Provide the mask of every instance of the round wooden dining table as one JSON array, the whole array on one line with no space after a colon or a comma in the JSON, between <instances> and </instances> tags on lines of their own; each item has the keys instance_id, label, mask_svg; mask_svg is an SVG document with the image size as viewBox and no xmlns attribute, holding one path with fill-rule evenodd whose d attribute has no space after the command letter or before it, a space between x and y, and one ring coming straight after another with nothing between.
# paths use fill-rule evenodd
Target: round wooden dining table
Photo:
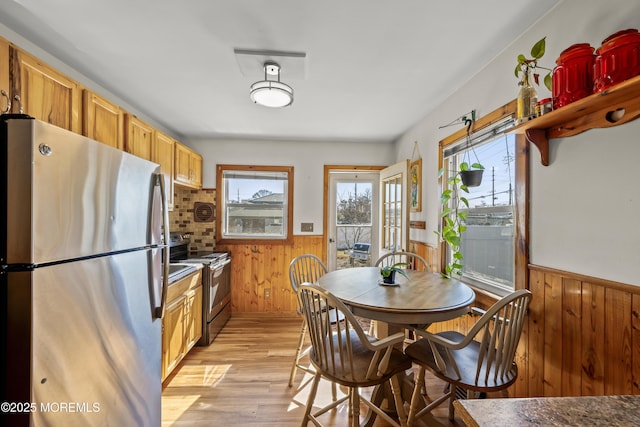
<instances>
[{"instance_id":1,"label":"round wooden dining table","mask_svg":"<svg viewBox=\"0 0 640 427\"><path fill-rule=\"evenodd\" d=\"M444 277L437 273L411 270L405 270L409 278L396 273L394 285L383 284L379 267L356 267L332 271L322 276L317 284L330 292L348 306L354 315L382 322L386 327L378 328L378 337L382 337L406 328L410 329L415 328L424 329L431 323L454 319L467 313L475 298L475 292L462 282ZM384 409L390 413L396 410L390 388L385 386L376 386L370 399L377 405L381 405L385 398L389 406ZM404 375L401 379L401 391L403 399L409 403L413 389L413 375ZM376 417L374 411L370 411L363 425L369 427L373 425ZM421 419L428 425L441 425L429 413Z\"/></svg>"},{"instance_id":2,"label":"round wooden dining table","mask_svg":"<svg viewBox=\"0 0 640 427\"><path fill-rule=\"evenodd\" d=\"M423 327L434 322L450 320L466 314L475 299L475 293L471 288L459 281L442 277L440 274L422 271L406 270L409 280L400 274L395 275L395 285L383 285L379 267L356 267L332 271L322 276L318 281L319 286L329 291L349 307L355 315L404 327Z\"/></svg>"}]
</instances>

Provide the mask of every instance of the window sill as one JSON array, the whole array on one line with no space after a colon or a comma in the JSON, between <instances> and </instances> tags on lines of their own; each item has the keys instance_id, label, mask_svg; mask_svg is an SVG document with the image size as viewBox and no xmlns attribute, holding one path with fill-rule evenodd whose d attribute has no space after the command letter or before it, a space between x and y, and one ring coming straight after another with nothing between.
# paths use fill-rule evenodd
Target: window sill
<instances>
[{"instance_id":1,"label":"window sill","mask_svg":"<svg viewBox=\"0 0 640 427\"><path fill-rule=\"evenodd\" d=\"M216 240L216 244L223 245L288 245L292 244L292 239L293 238L289 237L284 239L270 239L248 238L229 238Z\"/></svg>"}]
</instances>

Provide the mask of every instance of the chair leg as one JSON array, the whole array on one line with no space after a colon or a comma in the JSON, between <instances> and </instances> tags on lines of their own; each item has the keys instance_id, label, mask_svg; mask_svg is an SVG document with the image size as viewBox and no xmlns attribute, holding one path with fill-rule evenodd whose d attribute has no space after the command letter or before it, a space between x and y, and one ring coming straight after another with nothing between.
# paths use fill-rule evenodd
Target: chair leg
<instances>
[{"instance_id":1,"label":"chair leg","mask_svg":"<svg viewBox=\"0 0 640 427\"><path fill-rule=\"evenodd\" d=\"M303 319L300 334L298 345L293 364L290 375L288 387L292 387L297 369L300 356L302 352L302 348L304 347L304 343L307 329L307 324L305 319Z\"/></svg>"},{"instance_id":2,"label":"chair leg","mask_svg":"<svg viewBox=\"0 0 640 427\"><path fill-rule=\"evenodd\" d=\"M354 427L359 427L360 421L360 398L359 391L358 387L355 387L350 390L351 392L351 397L350 402L352 418L351 419L351 425Z\"/></svg>"},{"instance_id":3,"label":"chair leg","mask_svg":"<svg viewBox=\"0 0 640 427\"><path fill-rule=\"evenodd\" d=\"M314 377L311 389L308 397L307 404L304 417L302 422L301 427L307 426L310 420L315 422L312 417L311 413L317 392L318 387L321 377L321 376L318 372Z\"/></svg>"},{"instance_id":4,"label":"chair leg","mask_svg":"<svg viewBox=\"0 0 640 427\"><path fill-rule=\"evenodd\" d=\"M425 369L420 365L417 377L415 380L414 390L412 394L410 405L408 418L407 422L408 426L412 426L418 409L419 402L421 398L421 391L422 387L421 384L424 384Z\"/></svg>"},{"instance_id":5,"label":"chair leg","mask_svg":"<svg viewBox=\"0 0 640 427\"><path fill-rule=\"evenodd\" d=\"M456 399L456 389L457 387L452 384L451 387L452 390L450 399L449 400L448 408L449 412L448 417L450 421L453 421L455 416L453 403Z\"/></svg>"},{"instance_id":6,"label":"chair leg","mask_svg":"<svg viewBox=\"0 0 640 427\"><path fill-rule=\"evenodd\" d=\"M396 411L400 425L401 426L407 426L407 417L404 408L404 403L402 397L401 387L399 379L397 375L394 375L390 380L391 388L395 403Z\"/></svg>"},{"instance_id":7,"label":"chair leg","mask_svg":"<svg viewBox=\"0 0 640 427\"><path fill-rule=\"evenodd\" d=\"M419 418L429 413L444 402L455 398L455 388L451 388L447 393L439 397L427 404L423 408L419 409L420 403L420 399L422 399L421 388L422 390L422 384L424 384L425 368L420 365L414 388L414 390L412 395L408 419L407 425L412 426L417 418ZM426 403L426 402L423 398L423 402Z\"/></svg>"}]
</instances>

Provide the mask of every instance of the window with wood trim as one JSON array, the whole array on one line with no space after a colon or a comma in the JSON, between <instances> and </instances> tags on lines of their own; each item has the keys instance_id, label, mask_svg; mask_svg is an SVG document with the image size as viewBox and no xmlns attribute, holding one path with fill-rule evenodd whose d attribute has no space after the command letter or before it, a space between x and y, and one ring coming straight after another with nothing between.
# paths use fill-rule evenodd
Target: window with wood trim
<instances>
[{"instance_id":1,"label":"window with wood trim","mask_svg":"<svg viewBox=\"0 0 640 427\"><path fill-rule=\"evenodd\" d=\"M217 201L216 205L218 224L217 241L229 243L237 241L257 240L263 243L270 241L281 242L289 242L292 233L293 179L293 167L276 166L217 165Z\"/></svg>"},{"instance_id":2,"label":"window with wood trim","mask_svg":"<svg viewBox=\"0 0 640 427\"><path fill-rule=\"evenodd\" d=\"M466 129L456 133L440 142L442 163L446 176L457 171L462 160L470 163L479 161L485 168L482 184L477 187L469 187L469 193L463 194L470 203L467 211L466 230L461 237L461 251L464 265L461 280L498 296L526 287L528 258L526 249L528 245L527 198L528 151L525 140L519 136L509 134L508 130L512 125L512 114L508 104L476 122L473 126L469 141L466 137ZM449 248L445 246L442 262L446 263L451 254Z\"/></svg>"}]
</instances>

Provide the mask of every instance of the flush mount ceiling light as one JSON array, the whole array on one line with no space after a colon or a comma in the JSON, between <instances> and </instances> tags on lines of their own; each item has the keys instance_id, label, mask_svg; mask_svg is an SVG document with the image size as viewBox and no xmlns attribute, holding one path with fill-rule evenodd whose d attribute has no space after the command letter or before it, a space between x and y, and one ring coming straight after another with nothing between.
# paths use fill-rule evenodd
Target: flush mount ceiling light
<instances>
[{"instance_id":1,"label":"flush mount ceiling light","mask_svg":"<svg viewBox=\"0 0 640 427\"><path fill-rule=\"evenodd\" d=\"M280 67L276 62L269 61L264 63L264 80L252 84L250 88L250 95L251 99L254 103L268 107L277 108L285 107L291 105L293 101L293 89L280 81ZM271 80L267 77L271 76Z\"/></svg>"}]
</instances>

